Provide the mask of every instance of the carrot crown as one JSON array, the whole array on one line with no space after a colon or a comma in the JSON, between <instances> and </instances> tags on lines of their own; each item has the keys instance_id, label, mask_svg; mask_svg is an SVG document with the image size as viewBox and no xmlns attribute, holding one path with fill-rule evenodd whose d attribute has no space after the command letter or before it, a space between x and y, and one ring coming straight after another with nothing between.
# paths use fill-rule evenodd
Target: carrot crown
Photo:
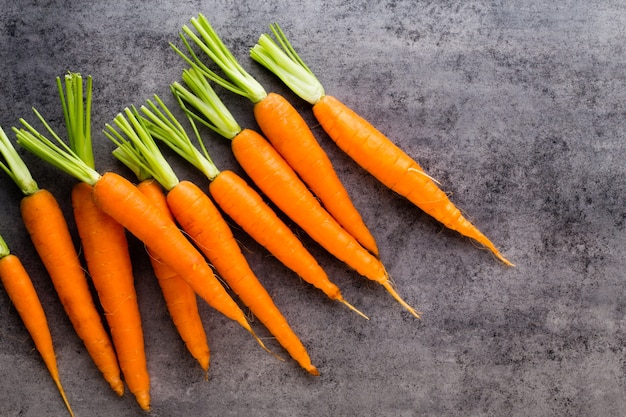
<instances>
[{"instance_id":1,"label":"carrot crown","mask_svg":"<svg viewBox=\"0 0 626 417\"><path fill-rule=\"evenodd\" d=\"M11 142L1 127L0 128L0 150L6 162L6 164L0 161L0 166L15 183L19 187L23 194L28 195L32 194L38 190L39 188L36 182L32 177L31 173Z\"/></svg>"},{"instance_id":2,"label":"carrot crown","mask_svg":"<svg viewBox=\"0 0 626 417\"><path fill-rule=\"evenodd\" d=\"M284 33L276 23L269 27L278 41L273 40L268 34L262 34L257 43L250 51L251 58L265 67L277 76L295 93L303 99L311 104L315 104L325 95L324 88L317 78L295 51Z\"/></svg>"},{"instance_id":3,"label":"carrot crown","mask_svg":"<svg viewBox=\"0 0 626 417\"><path fill-rule=\"evenodd\" d=\"M142 170L154 178L168 191L179 183L179 179L165 159L136 109L125 108L123 113L119 113L114 119L115 125L121 130L121 134L110 124L105 124L108 130L103 133L119 147L112 153L139 176Z\"/></svg>"},{"instance_id":4,"label":"carrot crown","mask_svg":"<svg viewBox=\"0 0 626 417\"><path fill-rule=\"evenodd\" d=\"M155 94L155 99L163 110L162 112L155 104L148 100L148 107L142 106L141 110L146 116L144 119L145 125L154 137L161 140L173 150L207 176L208 180L213 180L220 172L210 157L207 150L191 117L189 119L198 142L202 151L198 150L193 144L183 127L160 99ZM180 98L176 96L181 107L186 111L186 107Z\"/></svg>"},{"instance_id":5,"label":"carrot crown","mask_svg":"<svg viewBox=\"0 0 626 417\"><path fill-rule=\"evenodd\" d=\"M191 58L186 55L170 42L171 47L188 63L207 77L223 87L235 93L248 98L254 103L262 100L267 94L264 89L239 63L217 34L204 15L199 14L197 18L192 18L190 22L196 30L197 34L187 25L182 26L183 32L180 36ZM187 38L188 36L212 61L220 67L228 79L220 76L208 68L193 50Z\"/></svg>"}]
</instances>

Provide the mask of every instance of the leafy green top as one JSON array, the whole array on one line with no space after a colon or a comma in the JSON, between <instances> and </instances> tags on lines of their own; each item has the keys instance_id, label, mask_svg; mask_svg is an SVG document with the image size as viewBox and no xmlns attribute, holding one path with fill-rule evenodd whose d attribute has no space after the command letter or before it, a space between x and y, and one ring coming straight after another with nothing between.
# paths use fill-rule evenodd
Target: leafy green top
<instances>
[{"instance_id":1,"label":"leafy green top","mask_svg":"<svg viewBox=\"0 0 626 417\"><path fill-rule=\"evenodd\" d=\"M202 72L194 68L183 71L183 80L189 89L186 88L178 82L174 82L171 86L173 92L190 118L199 121L222 136L228 139L232 139L243 130L233 116L217 95ZM183 103L189 104L196 112L192 112Z\"/></svg>"},{"instance_id":2,"label":"leafy green top","mask_svg":"<svg viewBox=\"0 0 626 417\"><path fill-rule=\"evenodd\" d=\"M66 96L64 96L62 83L60 76L56 79L63 110L68 138L70 147L82 161L92 168L95 168L91 136L91 113L92 91L92 76L87 76L86 94L85 98L83 94L83 77L78 73L70 73L64 76Z\"/></svg>"},{"instance_id":3,"label":"leafy green top","mask_svg":"<svg viewBox=\"0 0 626 417\"><path fill-rule=\"evenodd\" d=\"M15 183L20 189L24 195L30 195L39 190L39 188L36 182L32 177L31 173L13 145L1 127L0 128L0 152L3 156L6 162L7 163L0 162L0 166Z\"/></svg>"},{"instance_id":4,"label":"leafy green top","mask_svg":"<svg viewBox=\"0 0 626 417\"><path fill-rule=\"evenodd\" d=\"M273 40L268 34L262 34L257 43L250 51L251 58L259 63L276 75L295 93L306 101L314 105L325 95L324 88L317 78L295 51L284 33L276 23L269 26L277 40Z\"/></svg>"},{"instance_id":5,"label":"leafy green top","mask_svg":"<svg viewBox=\"0 0 626 417\"><path fill-rule=\"evenodd\" d=\"M119 147L112 154L136 173L139 178L152 176L168 191L178 184L179 180L171 167L167 162L156 144L143 120L135 108L126 108L114 118L114 123L122 133L118 132L112 124L106 124L108 131L104 131L105 135Z\"/></svg>"},{"instance_id":6,"label":"leafy green top","mask_svg":"<svg viewBox=\"0 0 626 417\"><path fill-rule=\"evenodd\" d=\"M9 255L10 253L9 247L8 246L0 234L0 259L1 259Z\"/></svg>"},{"instance_id":7,"label":"leafy green top","mask_svg":"<svg viewBox=\"0 0 626 417\"><path fill-rule=\"evenodd\" d=\"M180 36L191 58L186 55L170 42L171 47L188 63L207 77L228 90L245 97L256 103L266 97L267 93L264 89L239 63L217 34L204 15L199 14L197 18L192 18L191 23L198 33L197 35L188 25L183 25L183 32ZM208 68L193 50L187 38L188 36L210 59L220 67L228 79L220 76Z\"/></svg>"},{"instance_id":8,"label":"leafy green top","mask_svg":"<svg viewBox=\"0 0 626 417\"><path fill-rule=\"evenodd\" d=\"M163 111L151 101L147 101L149 108L143 105L141 109L146 116L143 120L149 131L154 137L162 141L182 157L202 172L211 182L220 172L211 159L192 118L188 117L201 149L196 148L182 126L171 112L159 98L155 94L155 99ZM176 96L182 109L186 111L186 108L182 100Z\"/></svg>"}]
</instances>

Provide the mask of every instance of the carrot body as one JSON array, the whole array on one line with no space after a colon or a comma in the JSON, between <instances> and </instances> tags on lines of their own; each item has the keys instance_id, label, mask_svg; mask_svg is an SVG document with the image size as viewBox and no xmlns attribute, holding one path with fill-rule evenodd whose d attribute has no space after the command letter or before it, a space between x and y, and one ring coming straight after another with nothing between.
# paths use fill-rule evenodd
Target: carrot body
<instances>
[{"instance_id":1,"label":"carrot body","mask_svg":"<svg viewBox=\"0 0 626 417\"><path fill-rule=\"evenodd\" d=\"M229 318L237 322L245 329L254 334L243 312L217 279L201 253L193 246L172 221L155 207L146 196L142 194L137 187L116 173L107 172L95 184L93 190L93 197L98 207L111 216L145 244L191 286L197 294L211 306Z\"/></svg>"},{"instance_id":2,"label":"carrot body","mask_svg":"<svg viewBox=\"0 0 626 417\"><path fill-rule=\"evenodd\" d=\"M150 410L149 381L141 320L134 283L134 278L125 229L117 222L98 208L93 201L92 194L93 187L85 182L79 182L73 187L71 195L75 221L82 244L84 254L88 269L95 287L109 327L121 370L129 389L135 396L140 406L145 410Z\"/></svg>"},{"instance_id":3,"label":"carrot body","mask_svg":"<svg viewBox=\"0 0 626 417\"><path fill-rule=\"evenodd\" d=\"M64 217L54 196L46 190L42 189L23 198L21 202L21 212L25 226L41 259L49 274L56 291L67 314L76 332L83 342L93 361L114 390L120 395L123 391L123 384L120 378L120 371L115 352L93 300L84 271L81 265Z\"/></svg>"},{"instance_id":4,"label":"carrot body","mask_svg":"<svg viewBox=\"0 0 626 417\"><path fill-rule=\"evenodd\" d=\"M171 189L167 195L167 201L172 213L181 226L191 237L205 254L225 281L276 338L279 342L299 364L311 374L318 375L318 370L313 366L305 348L254 273L242 253L229 227L216 207L205 193L194 184L188 181L181 181L178 185Z\"/></svg>"},{"instance_id":5,"label":"carrot body","mask_svg":"<svg viewBox=\"0 0 626 417\"><path fill-rule=\"evenodd\" d=\"M73 413L61 384L52 339L44 311L31 280L21 261L17 256L10 254L0 258L0 279L31 337L61 395L63 400L72 417Z\"/></svg>"},{"instance_id":6,"label":"carrot body","mask_svg":"<svg viewBox=\"0 0 626 417\"><path fill-rule=\"evenodd\" d=\"M210 194L221 208L227 214L251 236L258 242L265 247L280 261L295 272L306 281L322 291L331 299L338 300L342 298L339 288L329 280L326 274L318 263L289 228L263 200L261 196L255 191L240 177L232 171L222 171L209 185Z\"/></svg>"},{"instance_id":7,"label":"carrot body","mask_svg":"<svg viewBox=\"0 0 626 417\"><path fill-rule=\"evenodd\" d=\"M148 251L153 269L160 286L169 312L175 326L190 353L199 363L206 375L209 367L210 353L206 335L198 309L196 295L191 287L148 247ZM173 221L174 220L168 208L166 198L159 184L154 180L144 180L137 185L139 189L156 207Z\"/></svg>"},{"instance_id":8,"label":"carrot body","mask_svg":"<svg viewBox=\"0 0 626 417\"><path fill-rule=\"evenodd\" d=\"M278 207L326 250L365 277L381 284L406 308L418 317L416 312L399 298L390 285L388 275L381 262L358 243L355 238L342 228L337 222L321 205L278 152L260 135L249 129L244 129L233 139L231 144L234 155L245 171L257 185Z\"/></svg>"},{"instance_id":9,"label":"carrot body","mask_svg":"<svg viewBox=\"0 0 626 417\"><path fill-rule=\"evenodd\" d=\"M475 240L492 251L497 258L508 265L513 265L502 256L490 240L465 218L444 192L433 181L414 160L372 125L334 97L326 95L313 106L313 113L323 128L339 147L362 167L385 185L404 197L449 228Z\"/></svg>"},{"instance_id":10,"label":"carrot body","mask_svg":"<svg viewBox=\"0 0 626 417\"><path fill-rule=\"evenodd\" d=\"M254 112L256 120L267 139L297 173L319 199L330 214L367 249L374 254L378 255L377 244L336 173L329 158L316 139L306 122L294 107L282 96L275 93L269 93L264 99L256 103L254 107Z\"/></svg>"}]
</instances>

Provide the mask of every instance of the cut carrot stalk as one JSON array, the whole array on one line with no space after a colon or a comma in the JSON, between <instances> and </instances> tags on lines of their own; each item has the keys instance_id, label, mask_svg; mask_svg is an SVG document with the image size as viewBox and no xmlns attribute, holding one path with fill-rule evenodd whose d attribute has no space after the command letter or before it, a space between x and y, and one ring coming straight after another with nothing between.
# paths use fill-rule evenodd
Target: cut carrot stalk
<instances>
[{"instance_id":1,"label":"cut carrot stalk","mask_svg":"<svg viewBox=\"0 0 626 417\"><path fill-rule=\"evenodd\" d=\"M272 25L271 29L278 42L274 41L268 34L262 34L257 43L251 50L251 57L276 75L295 93L313 106L313 112L322 127L341 149L364 169L392 190L403 196L447 227L471 238L490 250L500 261L509 266L514 266L499 251L491 241L466 219L448 197L424 171L418 163L366 120L335 98L325 94L324 88L317 78L297 54L278 25Z\"/></svg>"},{"instance_id":2,"label":"cut carrot stalk","mask_svg":"<svg viewBox=\"0 0 626 417\"><path fill-rule=\"evenodd\" d=\"M265 202L259 194L247 184L245 180L232 171L220 171L211 159L200 137L192 118L190 121L202 151L195 147L182 126L165 106L159 98L155 97L162 110L149 100L149 107L142 106L141 110L145 114L144 123L152 136L165 142L168 146L202 172L210 181L209 190L210 194L224 212L280 261L306 281L322 291L331 299L339 301L364 318L368 317L344 299L338 287L330 281L325 272L292 231ZM184 103L180 100L180 105L184 107Z\"/></svg>"},{"instance_id":3,"label":"cut carrot stalk","mask_svg":"<svg viewBox=\"0 0 626 417\"><path fill-rule=\"evenodd\" d=\"M183 72L183 79L192 91L188 90L177 82L172 85L175 93L183 102L189 104L198 114L183 107L191 118L198 120L231 141L231 147L236 159L248 175L270 200L309 235L330 253L365 277L381 284L400 302L401 299L389 283L389 277L381 261L360 245L324 208L289 165L264 137L250 129L242 129L209 84L203 73L192 68ZM401 304L414 316L419 317L418 313L402 300Z\"/></svg>"},{"instance_id":4,"label":"cut carrot stalk","mask_svg":"<svg viewBox=\"0 0 626 417\"><path fill-rule=\"evenodd\" d=\"M20 205L20 209L24 224L39 255L48 273L66 313L75 331L84 344L90 356L114 391L121 395L123 391L123 384L120 377L120 370L114 349L95 304L83 269L66 221L56 199L48 190L40 189L23 161L4 132L0 128L0 150L7 163L0 166L16 183L24 195Z\"/></svg>"},{"instance_id":5,"label":"cut carrot stalk","mask_svg":"<svg viewBox=\"0 0 626 417\"><path fill-rule=\"evenodd\" d=\"M264 344L253 331L243 312L221 284L202 255L171 220L168 216L164 216L134 184L115 172L108 172L101 174L86 164L62 142L41 116L37 113L40 120L57 141L58 145L40 133L23 119L19 120L25 127L20 129L14 128L20 145L32 153L69 175L93 186L92 197L99 208L127 229L153 251L190 285L201 298L218 311L239 324L255 338L261 347L267 349Z\"/></svg>"},{"instance_id":6,"label":"cut carrot stalk","mask_svg":"<svg viewBox=\"0 0 626 417\"><path fill-rule=\"evenodd\" d=\"M179 181L159 150L149 132L136 114L126 108L125 115L119 114L115 119L115 123L124 135L120 134L113 126L107 125L109 138L118 145L118 149L126 154L122 161L127 162L133 160L148 172L167 189L167 203L174 217L180 225L204 253L220 275L251 311L266 327L277 340L302 367L313 375L319 375L304 346L250 267L234 237L230 228L215 205L201 189L189 181Z\"/></svg>"},{"instance_id":7,"label":"cut carrot stalk","mask_svg":"<svg viewBox=\"0 0 626 417\"><path fill-rule=\"evenodd\" d=\"M378 257L378 248L376 242L339 178L327 154L322 148L304 119L292 105L282 96L274 92L267 93L262 86L239 65L232 53L226 47L204 15L199 14L197 18L191 18L191 24L196 30L197 34L188 26L184 25L181 37L191 58L182 53L178 48L172 46L191 66L234 93L244 96L254 102L254 115L263 134L321 201L330 214L369 251ZM221 68L230 81L219 76L209 69L192 50L187 38L191 39L205 54Z\"/></svg>"},{"instance_id":8,"label":"cut carrot stalk","mask_svg":"<svg viewBox=\"0 0 626 417\"><path fill-rule=\"evenodd\" d=\"M150 410L150 382L145 352L143 331L134 282L134 278L125 229L116 221L97 207L92 197L92 186L84 182L79 182L73 187L71 195L74 217L88 269L109 327L121 370L127 384L142 409ZM65 97L61 80L58 76L57 83L65 117L69 146L88 167L95 168L91 137L90 116L92 88L92 78L87 76L86 99L83 99L83 77L77 73L67 73L65 77Z\"/></svg>"},{"instance_id":9,"label":"cut carrot stalk","mask_svg":"<svg viewBox=\"0 0 626 417\"><path fill-rule=\"evenodd\" d=\"M45 313L29 275L19 258L15 255L10 253L8 246L0 235L0 280L27 329L55 384L70 415L74 416L73 412L61 383L52 339Z\"/></svg>"}]
</instances>

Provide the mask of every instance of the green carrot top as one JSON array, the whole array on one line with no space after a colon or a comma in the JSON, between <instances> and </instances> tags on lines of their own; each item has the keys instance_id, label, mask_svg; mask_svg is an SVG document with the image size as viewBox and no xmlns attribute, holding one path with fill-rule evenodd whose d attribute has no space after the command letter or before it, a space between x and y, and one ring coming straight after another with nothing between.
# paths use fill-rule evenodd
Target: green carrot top
<instances>
[{"instance_id":1,"label":"green carrot top","mask_svg":"<svg viewBox=\"0 0 626 417\"><path fill-rule=\"evenodd\" d=\"M123 113L119 113L114 119L114 123L121 132L107 122L104 133L118 147L113 151L113 155L135 172L138 177L143 178L153 177L165 188L169 190L178 184L179 180L159 149L135 107L124 109Z\"/></svg>"},{"instance_id":2,"label":"green carrot top","mask_svg":"<svg viewBox=\"0 0 626 417\"><path fill-rule=\"evenodd\" d=\"M63 87L60 76L56 79L64 115L69 145L64 142L37 110L33 108L34 113L47 132L54 139L51 140L22 118L20 121L23 127L13 129L17 137L17 143L35 155L59 169L79 180L92 185L100 178L100 174L94 170L94 160L92 152L90 120L91 116L92 78L87 77L86 98L84 97L83 78L79 73L69 73L64 76L65 82L66 97L63 93Z\"/></svg>"},{"instance_id":3,"label":"green carrot top","mask_svg":"<svg viewBox=\"0 0 626 417\"><path fill-rule=\"evenodd\" d=\"M234 56L225 45L204 15L199 14L197 18L192 18L191 23L198 33L197 34L187 25L183 25L183 32L180 36L191 58L186 55L170 42L171 47L193 68L203 73L206 77L227 89L249 99L255 104L267 96L265 89L240 65ZM228 79L220 76L210 69L198 56L192 48L187 38L188 36L212 61L220 67Z\"/></svg>"},{"instance_id":4,"label":"green carrot top","mask_svg":"<svg viewBox=\"0 0 626 417\"><path fill-rule=\"evenodd\" d=\"M257 43L250 51L251 58L265 67L277 76L295 93L306 101L314 105L325 95L324 89L322 85L315 75L298 55L292 46L284 33L276 23L269 27L278 41L273 40L268 34L262 34Z\"/></svg>"},{"instance_id":5,"label":"green carrot top","mask_svg":"<svg viewBox=\"0 0 626 417\"><path fill-rule=\"evenodd\" d=\"M5 162L0 161L0 166L15 183L24 195L31 195L40 189L33 178L28 168L19 154L1 127L0 128L0 153L4 156Z\"/></svg>"},{"instance_id":6,"label":"green carrot top","mask_svg":"<svg viewBox=\"0 0 626 417\"><path fill-rule=\"evenodd\" d=\"M1 259L9 255L11 253L7 244L4 240L2 236L0 234L0 259Z\"/></svg>"}]
</instances>

